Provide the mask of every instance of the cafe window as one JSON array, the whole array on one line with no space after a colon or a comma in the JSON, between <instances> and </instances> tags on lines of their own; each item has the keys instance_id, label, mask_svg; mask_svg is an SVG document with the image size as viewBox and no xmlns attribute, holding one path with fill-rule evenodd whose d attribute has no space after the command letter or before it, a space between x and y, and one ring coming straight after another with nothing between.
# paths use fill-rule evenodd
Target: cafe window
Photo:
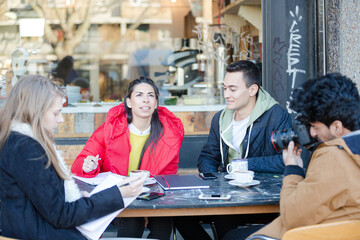
<instances>
[{"instance_id":1,"label":"cafe window","mask_svg":"<svg viewBox=\"0 0 360 240\"><path fill-rule=\"evenodd\" d=\"M65 56L70 55L73 59L73 69L78 77L89 80L91 101L122 101L129 82L137 77L144 76L152 78L159 87L161 94L160 104L195 105L210 105L223 103L221 84L225 75L225 66L231 62L242 59L250 60L261 66L262 60L262 45L261 0L231 0L227 1L195 0L129 0L118 2L108 0L96 1L91 11L87 12L87 1L75 0L53 0L45 1L45 31L42 36L21 36L19 32L20 19L40 18L39 10L25 0L19 1L6 1L1 4L7 11L0 16L0 35L2 39L0 52L1 94L6 96L5 77L7 73L15 74L11 64L11 54L17 49L23 49L29 53L22 67L23 73L37 73L52 77L55 68ZM71 24L71 35L65 28L65 24ZM91 23L87 26L83 25L87 21ZM68 40L73 37L73 42Z\"/></svg>"}]
</instances>

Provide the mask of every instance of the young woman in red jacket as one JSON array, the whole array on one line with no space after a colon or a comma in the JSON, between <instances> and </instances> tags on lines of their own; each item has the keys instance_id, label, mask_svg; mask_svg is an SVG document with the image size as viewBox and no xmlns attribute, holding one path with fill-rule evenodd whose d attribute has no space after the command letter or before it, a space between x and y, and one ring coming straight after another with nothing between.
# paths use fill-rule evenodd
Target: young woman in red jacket
<instances>
[{"instance_id":1,"label":"young woman in red jacket","mask_svg":"<svg viewBox=\"0 0 360 240\"><path fill-rule=\"evenodd\" d=\"M129 84L128 91L125 102L109 110L105 123L100 126L92 135L79 155L76 159L72 166L72 172L83 177L93 177L102 172L110 171L114 173L127 176L130 171L139 169L150 171L150 175L176 174L178 169L179 156L179 152L184 135L184 130L181 120L164 107L158 106L158 102L159 90L150 78L140 77ZM118 227L118 237L141 237L143 233L145 222L144 218L119 218L114 222ZM149 222L147 226L150 231L149 238L162 239L169 239L172 227L172 221L168 218L149 218Z\"/></svg>"}]
</instances>

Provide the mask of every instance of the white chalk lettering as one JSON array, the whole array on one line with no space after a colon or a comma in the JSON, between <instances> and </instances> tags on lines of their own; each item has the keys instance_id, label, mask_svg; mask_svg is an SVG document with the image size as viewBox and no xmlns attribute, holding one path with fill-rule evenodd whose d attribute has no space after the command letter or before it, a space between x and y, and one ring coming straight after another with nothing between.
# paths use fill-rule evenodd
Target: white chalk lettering
<instances>
[{"instance_id":1,"label":"white chalk lettering","mask_svg":"<svg viewBox=\"0 0 360 240\"><path fill-rule=\"evenodd\" d=\"M296 79L297 74L300 73L306 74L306 71L302 69L298 69L296 65L300 63L300 59L301 41L302 37L299 29L297 25L302 20L302 16L299 15L299 8L297 5L295 8L295 14L293 11L289 11L290 14L293 19L292 25L291 26L289 30L290 35L289 38L289 47L287 53L287 68L286 72L291 76L292 76L292 83L291 87L293 88L295 87Z\"/></svg>"},{"instance_id":2,"label":"white chalk lettering","mask_svg":"<svg viewBox=\"0 0 360 240\"><path fill-rule=\"evenodd\" d=\"M306 74L306 71L297 67L298 64L300 63L301 43L302 38L300 30L297 25L301 22L302 18L302 17L299 13L299 6L295 6L295 12L291 11L289 11L290 16L293 18L291 26L289 30L290 35L289 36L289 45L287 53L287 69L286 71L291 78L292 83L290 88L294 89L296 81L297 74L299 73ZM295 113L290 109L289 105L290 103L288 100L286 103L286 107L289 113Z\"/></svg>"}]
</instances>

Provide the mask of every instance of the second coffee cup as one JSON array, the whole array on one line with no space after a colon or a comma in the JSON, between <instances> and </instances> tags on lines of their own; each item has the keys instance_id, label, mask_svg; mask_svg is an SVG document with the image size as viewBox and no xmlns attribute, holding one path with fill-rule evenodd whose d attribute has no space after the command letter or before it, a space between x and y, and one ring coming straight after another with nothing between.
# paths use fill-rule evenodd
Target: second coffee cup
<instances>
[{"instance_id":1,"label":"second coffee cup","mask_svg":"<svg viewBox=\"0 0 360 240\"><path fill-rule=\"evenodd\" d=\"M129 174L130 177L136 177L146 175L148 179L150 176L150 172L146 170L132 170L134 171L130 171Z\"/></svg>"},{"instance_id":2,"label":"second coffee cup","mask_svg":"<svg viewBox=\"0 0 360 240\"><path fill-rule=\"evenodd\" d=\"M242 184L249 183L251 183L253 180L254 176L254 172L252 171L243 171L241 172L237 171L232 173L233 176L235 181Z\"/></svg>"},{"instance_id":3,"label":"second coffee cup","mask_svg":"<svg viewBox=\"0 0 360 240\"><path fill-rule=\"evenodd\" d=\"M227 166L227 172L230 174L234 172L241 172L248 171L248 163L247 159L233 159Z\"/></svg>"}]
</instances>

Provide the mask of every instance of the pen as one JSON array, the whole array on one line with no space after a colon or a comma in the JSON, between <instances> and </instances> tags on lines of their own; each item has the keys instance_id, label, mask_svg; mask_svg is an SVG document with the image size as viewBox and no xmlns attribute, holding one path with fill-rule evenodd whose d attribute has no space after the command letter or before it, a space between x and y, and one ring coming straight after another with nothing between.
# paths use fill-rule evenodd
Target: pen
<instances>
[{"instance_id":1,"label":"pen","mask_svg":"<svg viewBox=\"0 0 360 240\"><path fill-rule=\"evenodd\" d=\"M133 181L132 181L122 184L118 186L119 188L122 187L127 186L137 181L138 181L138 179Z\"/></svg>"},{"instance_id":2,"label":"pen","mask_svg":"<svg viewBox=\"0 0 360 240\"><path fill-rule=\"evenodd\" d=\"M93 159L89 160L95 163L95 161ZM98 161L102 159L98 157L97 159Z\"/></svg>"}]
</instances>

